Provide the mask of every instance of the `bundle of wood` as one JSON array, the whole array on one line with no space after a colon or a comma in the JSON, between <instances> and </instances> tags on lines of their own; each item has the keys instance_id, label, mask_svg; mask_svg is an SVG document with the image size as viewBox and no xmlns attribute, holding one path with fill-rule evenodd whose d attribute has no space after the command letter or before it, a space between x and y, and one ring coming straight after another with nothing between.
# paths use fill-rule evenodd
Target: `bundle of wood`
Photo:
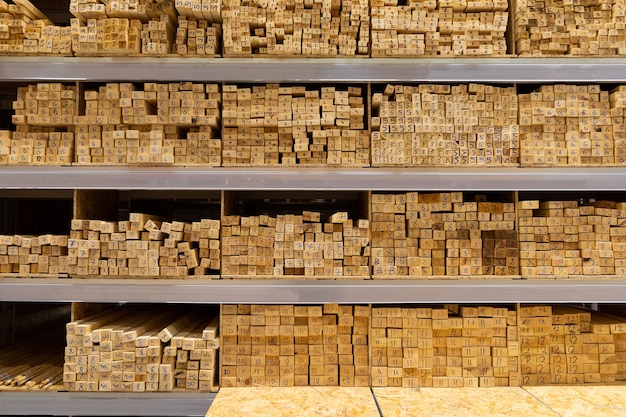
<instances>
[{"instance_id":1,"label":"bundle of wood","mask_svg":"<svg viewBox=\"0 0 626 417\"><path fill-rule=\"evenodd\" d=\"M320 220L320 213L303 211L302 215L280 215L272 217L266 215L245 217L239 216L226 216L223 220L222 236L223 242L223 275L231 278L257 276L289 277L300 276L319 278L348 279L352 277L364 278L369 276L369 237L370 233L368 220L351 221L346 212L334 213L324 224Z\"/></svg>"},{"instance_id":2,"label":"bundle of wood","mask_svg":"<svg viewBox=\"0 0 626 417\"><path fill-rule=\"evenodd\" d=\"M304 86L285 87L275 84L248 88L225 84L223 96L224 100L222 113L224 129L223 165L321 165L344 166L369 166L369 140L364 121L366 113L361 87L349 87L345 89L337 87L308 88Z\"/></svg>"},{"instance_id":3,"label":"bundle of wood","mask_svg":"<svg viewBox=\"0 0 626 417\"><path fill-rule=\"evenodd\" d=\"M225 0L222 5L224 56L298 55L322 57L339 56L369 55L369 38L370 18L368 0L342 0L338 1L324 0L317 2L276 0L269 2L230 0Z\"/></svg>"},{"instance_id":4,"label":"bundle of wood","mask_svg":"<svg viewBox=\"0 0 626 417\"><path fill-rule=\"evenodd\" d=\"M191 390L216 391L218 387L217 361L219 316L203 309L173 308L156 310L143 306L127 305L79 320L68 323L66 327L67 339L63 377L65 389L72 391L119 391L123 392L170 391L176 388Z\"/></svg>"},{"instance_id":5,"label":"bundle of wood","mask_svg":"<svg viewBox=\"0 0 626 417\"><path fill-rule=\"evenodd\" d=\"M626 203L605 200L582 204L578 200L552 201L525 200L518 203L521 272L525 277L555 275L559 277L567 277L571 275L626 275L626 227L623 222L626 217Z\"/></svg>"},{"instance_id":6,"label":"bundle of wood","mask_svg":"<svg viewBox=\"0 0 626 417\"><path fill-rule=\"evenodd\" d=\"M18 273L22 275L43 274L48 274L52 275L65 274L69 272L67 261L68 247L68 236L64 235L55 235L47 234L39 236L11 235L4 235L0 236L0 273Z\"/></svg>"},{"instance_id":7,"label":"bundle of wood","mask_svg":"<svg viewBox=\"0 0 626 417\"><path fill-rule=\"evenodd\" d=\"M571 3L558 0L517 0L515 4L514 29L516 44L516 52L522 56L541 56L572 55L581 56L598 55L602 56L626 54L626 44L619 32L624 29L623 24L623 14L626 6L622 0L617 2L606 0L580 3Z\"/></svg>"},{"instance_id":8,"label":"bundle of wood","mask_svg":"<svg viewBox=\"0 0 626 417\"><path fill-rule=\"evenodd\" d=\"M131 212L129 221L111 222L92 220L72 220L72 229L69 242L68 259L69 271L72 275L83 276L116 276L149 277L169 276L184 277L190 275L202 275L220 270L220 221L207 219L192 223L172 222L160 217Z\"/></svg>"},{"instance_id":9,"label":"bundle of wood","mask_svg":"<svg viewBox=\"0 0 626 417\"><path fill-rule=\"evenodd\" d=\"M368 340L370 307L329 304L315 306L273 305L223 305L222 310L223 361L221 382L224 387L272 386L276 387L311 386L346 386L369 387L369 363Z\"/></svg>"},{"instance_id":10,"label":"bundle of wood","mask_svg":"<svg viewBox=\"0 0 626 417\"><path fill-rule=\"evenodd\" d=\"M372 261L374 278L395 278L405 276L416 277L443 276L502 275L519 275L519 255L517 235L515 228L515 203L487 202L485 196L477 196L476 201L464 201L463 193L414 193L401 194L372 194Z\"/></svg>"},{"instance_id":11,"label":"bundle of wood","mask_svg":"<svg viewBox=\"0 0 626 417\"><path fill-rule=\"evenodd\" d=\"M387 307L373 307L372 312L372 325L370 339L372 358L372 387L475 387L520 386L519 361L519 347L517 338L516 311L505 308L488 306L465 306L451 305L443 308Z\"/></svg>"},{"instance_id":12,"label":"bundle of wood","mask_svg":"<svg viewBox=\"0 0 626 417\"><path fill-rule=\"evenodd\" d=\"M372 166L444 166L457 165L500 166L515 165L519 164L518 107L517 93L515 87L498 87L481 84L443 85L422 84L418 86L387 85L382 93L375 93L372 98Z\"/></svg>"},{"instance_id":13,"label":"bundle of wood","mask_svg":"<svg viewBox=\"0 0 626 417\"><path fill-rule=\"evenodd\" d=\"M54 25L49 19L28 0L14 0L14 4L8 4L4 1L0 1L0 54L71 55L72 49L71 28Z\"/></svg>"},{"instance_id":14,"label":"bundle of wood","mask_svg":"<svg viewBox=\"0 0 626 417\"><path fill-rule=\"evenodd\" d=\"M520 153L522 166L578 166L582 165L599 166L613 165L615 161L612 113L609 91L602 91L599 85L542 85L538 90L528 94L519 94ZM614 93L614 104L619 104Z\"/></svg>"},{"instance_id":15,"label":"bundle of wood","mask_svg":"<svg viewBox=\"0 0 626 417\"><path fill-rule=\"evenodd\" d=\"M8 155L7 164L70 164L74 158L74 118L77 113L77 106L76 87L64 85L60 83L40 83L18 88L17 99L13 103L14 114L11 121L16 125L16 131L10 136L7 131L0 133L5 149L0 151L0 155Z\"/></svg>"},{"instance_id":16,"label":"bundle of wood","mask_svg":"<svg viewBox=\"0 0 626 417\"><path fill-rule=\"evenodd\" d=\"M522 306L520 311L519 335L521 354L522 385L573 384L611 382L624 378L625 367L623 342L626 336L626 319L566 306L558 305L552 306L539 305L535 306Z\"/></svg>"},{"instance_id":17,"label":"bundle of wood","mask_svg":"<svg viewBox=\"0 0 626 417\"><path fill-rule=\"evenodd\" d=\"M101 163L112 164L201 164L219 167L221 163L220 115L221 94L218 85L186 82L165 84L145 83L142 90L130 83L109 83L94 91L85 91L85 116L76 117L77 142L76 146L77 162L81 164Z\"/></svg>"}]
</instances>

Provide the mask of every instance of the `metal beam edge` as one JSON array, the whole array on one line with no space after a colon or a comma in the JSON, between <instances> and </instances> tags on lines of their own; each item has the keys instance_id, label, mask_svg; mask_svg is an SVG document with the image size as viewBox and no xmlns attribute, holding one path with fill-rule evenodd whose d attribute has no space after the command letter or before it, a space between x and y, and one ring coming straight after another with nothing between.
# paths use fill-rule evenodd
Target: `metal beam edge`
<instances>
[{"instance_id":1,"label":"metal beam edge","mask_svg":"<svg viewBox=\"0 0 626 417\"><path fill-rule=\"evenodd\" d=\"M0 60L0 81L140 81L180 81L183 73L184 81L213 82L430 82L478 82L501 83L576 82L626 82L626 58L589 58L567 57L550 58L502 57L469 58L465 57L445 58L272 58L161 58L139 57L7 57Z\"/></svg>"},{"instance_id":2,"label":"metal beam edge","mask_svg":"<svg viewBox=\"0 0 626 417\"><path fill-rule=\"evenodd\" d=\"M471 168L382 168L332 169L276 167L269 168L137 167L87 167L81 166L61 167L38 167L2 166L0 170L0 189L12 190L21 189L38 189L42 190L63 189L168 190L323 190L333 191L360 190L382 191L386 190L461 191L621 191L626 189L626 167L600 168Z\"/></svg>"},{"instance_id":3,"label":"metal beam edge","mask_svg":"<svg viewBox=\"0 0 626 417\"><path fill-rule=\"evenodd\" d=\"M54 415L65 416L69 415L90 416L205 416L216 394L206 393L193 394L185 393L105 393L33 392L1 391L0 396L0 415Z\"/></svg>"},{"instance_id":4,"label":"metal beam edge","mask_svg":"<svg viewBox=\"0 0 626 417\"><path fill-rule=\"evenodd\" d=\"M539 303L585 302L622 303L626 300L626 280L620 279L588 280L518 280L507 279L469 280L411 280L385 281L381 280L345 281L220 280L185 281L181 280L132 280L12 279L3 279L0 283L0 301L60 302L135 302L213 304L233 303L256 304L312 304L335 303L362 304L439 303L514 303L518 302Z\"/></svg>"}]
</instances>

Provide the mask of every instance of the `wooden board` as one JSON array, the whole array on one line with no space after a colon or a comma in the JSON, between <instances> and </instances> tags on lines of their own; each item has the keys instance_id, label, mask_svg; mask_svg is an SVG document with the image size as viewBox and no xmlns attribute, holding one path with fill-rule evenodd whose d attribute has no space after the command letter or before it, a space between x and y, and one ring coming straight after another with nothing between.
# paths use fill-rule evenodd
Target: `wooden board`
<instances>
[{"instance_id":1,"label":"wooden board","mask_svg":"<svg viewBox=\"0 0 626 417\"><path fill-rule=\"evenodd\" d=\"M454 415L460 415L467 417L497 416L502 417L522 417L530 415L540 417L558 417L566 414L559 414L553 411L540 401L520 388L452 388L446 389L422 388L418 390L414 390L395 388L374 388L373 392L383 415L388 416L419 417L426 415L434 417L446 417Z\"/></svg>"},{"instance_id":2,"label":"wooden board","mask_svg":"<svg viewBox=\"0 0 626 417\"><path fill-rule=\"evenodd\" d=\"M292 387L288 388L269 388L235 389L222 388L216 397L205 417L246 417L252 415L260 417L280 415L286 417L312 417L322 415L330 416L375 417L380 416L370 390L366 388Z\"/></svg>"}]
</instances>

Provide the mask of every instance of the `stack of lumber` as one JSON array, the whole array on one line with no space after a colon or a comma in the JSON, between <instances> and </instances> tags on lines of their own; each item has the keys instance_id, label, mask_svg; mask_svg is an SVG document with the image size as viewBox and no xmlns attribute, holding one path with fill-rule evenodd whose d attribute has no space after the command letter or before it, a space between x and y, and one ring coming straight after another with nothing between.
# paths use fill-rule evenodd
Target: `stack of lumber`
<instances>
[{"instance_id":1,"label":"stack of lumber","mask_svg":"<svg viewBox=\"0 0 626 417\"><path fill-rule=\"evenodd\" d=\"M36 274L48 274L52 275L65 274L69 272L67 263L68 245L68 236L62 235L52 235L48 234L39 236L9 235L0 235L0 273L18 273L23 275Z\"/></svg>"},{"instance_id":2,"label":"stack of lumber","mask_svg":"<svg viewBox=\"0 0 626 417\"><path fill-rule=\"evenodd\" d=\"M234 278L239 277L262 276L285 277L302 276L313 279L319 278L348 279L357 277L362 278L369 276L370 232L368 220L351 221L345 211L332 214L324 224L320 220L320 213L304 211L302 215L254 216L225 216L222 222L222 274Z\"/></svg>"},{"instance_id":3,"label":"stack of lumber","mask_svg":"<svg viewBox=\"0 0 626 417\"><path fill-rule=\"evenodd\" d=\"M526 56L553 56L558 55L593 56L626 55L626 43L619 34L623 27L623 15L624 5L622 1L616 2L601 0L596 2L572 3L550 0L516 0L515 5L514 26L517 55Z\"/></svg>"},{"instance_id":4,"label":"stack of lumber","mask_svg":"<svg viewBox=\"0 0 626 417\"><path fill-rule=\"evenodd\" d=\"M368 341L370 310L369 306L359 306L329 304L312 306L276 305L222 305L222 373L221 384L225 387L242 387L345 386L368 387L370 383Z\"/></svg>"},{"instance_id":5,"label":"stack of lumber","mask_svg":"<svg viewBox=\"0 0 626 417\"><path fill-rule=\"evenodd\" d=\"M224 165L319 165L346 166L369 166L369 140L364 121L366 114L361 87L329 87L281 86L275 83L263 86L243 87L225 84L223 96L223 113L224 136L223 159Z\"/></svg>"},{"instance_id":6,"label":"stack of lumber","mask_svg":"<svg viewBox=\"0 0 626 417\"><path fill-rule=\"evenodd\" d=\"M515 87L497 87L483 84L445 85L422 84L417 86L387 85L382 93L375 93L372 98L372 166L444 166L457 165L488 166L517 165L519 161L519 142L517 118L518 101Z\"/></svg>"},{"instance_id":7,"label":"stack of lumber","mask_svg":"<svg viewBox=\"0 0 626 417\"><path fill-rule=\"evenodd\" d=\"M0 139L3 143L0 147L0 159L10 164L68 164L72 162L74 157L74 133L73 128L74 118L77 113L76 97L76 86L68 86L58 83L40 83L18 88L17 100L12 103L15 113L12 117L12 121L16 126L16 131L11 135L6 132L0 133Z\"/></svg>"},{"instance_id":8,"label":"stack of lumber","mask_svg":"<svg viewBox=\"0 0 626 417\"><path fill-rule=\"evenodd\" d=\"M599 383L613 382L623 378L624 361L623 354L617 356L617 347L623 348L617 338L622 339L626 331L626 319L614 317L562 305L551 306L539 305L537 306L521 306L520 314L519 337L520 341L522 385L531 385ZM618 374L618 366L623 370Z\"/></svg>"},{"instance_id":9,"label":"stack of lumber","mask_svg":"<svg viewBox=\"0 0 626 417\"><path fill-rule=\"evenodd\" d=\"M72 48L76 56L121 55L134 55L140 53L142 44L141 39L141 32L143 28L142 21L137 19L117 18L110 18L98 17L100 18L87 19L87 25L83 26L78 19L71 19L72 39Z\"/></svg>"},{"instance_id":10,"label":"stack of lumber","mask_svg":"<svg viewBox=\"0 0 626 417\"><path fill-rule=\"evenodd\" d=\"M222 38L221 13L221 0L177 0L175 3L176 9L179 14L178 22L173 53L180 55L219 56L221 49Z\"/></svg>"},{"instance_id":11,"label":"stack of lumber","mask_svg":"<svg viewBox=\"0 0 626 417\"><path fill-rule=\"evenodd\" d=\"M516 323L516 311L505 308L485 306L462 307L449 305L448 308L372 307L372 325L370 337L372 364L372 387L472 387L519 386L519 354Z\"/></svg>"},{"instance_id":12,"label":"stack of lumber","mask_svg":"<svg viewBox=\"0 0 626 417\"><path fill-rule=\"evenodd\" d=\"M626 228L624 224L626 204L621 202L601 201L581 205L579 201L547 201L527 200L518 203L521 274L529 277L536 276L555 275L559 277L567 277L571 275L622 275L626 273Z\"/></svg>"},{"instance_id":13,"label":"stack of lumber","mask_svg":"<svg viewBox=\"0 0 626 417\"><path fill-rule=\"evenodd\" d=\"M63 365L63 353L64 337L61 329L54 329L54 331L40 334L34 339L19 342L4 349L0 352L0 391L7 390L36 390L41 391L58 390L62 381Z\"/></svg>"},{"instance_id":14,"label":"stack of lumber","mask_svg":"<svg viewBox=\"0 0 626 417\"><path fill-rule=\"evenodd\" d=\"M224 56L254 56L267 55L272 56L281 55L292 56L297 55L321 57L340 56L369 55L370 18L368 0L323 0L319 2L277 0L270 2L231 0L225 0L222 5Z\"/></svg>"},{"instance_id":15,"label":"stack of lumber","mask_svg":"<svg viewBox=\"0 0 626 417\"><path fill-rule=\"evenodd\" d=\"M221 24L212 22L211 20L180 16L178 20L178 26L175 38L174 54L188 56L219 56L221 49Z\"/></svg>"},{"instance_id":16,"label":"stack of lumber","mask_svg":"<svg viewBox=\"0 0 626 417\"><path fill-rule=\"evenodd\" d=\"M609 91L602 91L598 85L542 85L538 90L529 94L519 94L520 149L522 166L564 166L577 166L581 165L604 166L615 163L612 115Z\"/></svg>"},{"instance_id":17,"label":"stack of lumber","mask_svg":"<svg viewBox=\"0 0 626 417\"><path fill-rule=\"evenodd\" d=\"M142 44L141 48L142 54L149 55L154 55L161 56L168 55L171 51L174 40L176 28L176 20L168 15L163 13L158 19L151 19L148 23L144 23L141 33Z\"/></svg>"},{"instance_id":18,"label":"stack of lumber","mask_svg":"<svg viewBox=\"0 0 626 417\"><path fill-rule=\"evenodd\" d=\"M615 164L621 166L626 165L626 120L625 116L626 102L626 86L618 86L610 91L609 97L612 128L613 133L614 149Z\"/></svg>"},{"instance_id":19,"label":"stack of lumber","mask_svg":"<svg viewBox=\"0 0 626 417\"><path fill-rule=\"evenodd\" d=\"M133 55L140 54L142 50L144 24L149 24L152 19L161 22L160 16L168 13L175 18L173 5L171 1L159 1L153 0L140 2L131 0L107 1L93 0L70 0L69 12L76 17L71 20L73 50L75 55ZM148 46L150 54L159 48L148 35ZM166 19L165 24L173 24L172 19ZM175 29L170 28L170 32Z\"/></svg>"},{"instance_id":20,"label":"stack of lumber","mask_svg":"<svg viewBox=\"0 0 626 417\"><path fill-rule=\"evenodd\" d=\"M220 270L220 221L205 219L198 222L188 223L175 221L171 222L160 217L137 213L131 213L128 221L110 222L95 220L72 220L68 254L69 273L78 276L118 276L145 277L203 275Z\"/></svg>"},{"instance_id":21,"label":"stack of lumber","mask_svg":"<svg viewBox=\"0 0 626 417\"><path fill-rule=\"evenodd\" d=\"M71 28L56 26L28 0L15 0L13 4L9 4L5 1L0 1L0 54L31 54L42 55L46 54L63 55L72 55Z\"/></svg>"},{"instance_id":22,"label":"stack of lumber","mask_svg":"<svg viewBox=\"0 0 626 417\"><path fill-rule=\"evenodd\" d=\"M85 91L85 116L76 117L77 140L76 145L77 162L81 164L167 164L188 165L199 164L217 166L221 165L220 108L221 97L218 85L185 82L167 84L147 83L140 89L130 83L109 83L95 91Z\"/></svg>"},{"instance_id":23,"label":"stack of lumber","mask_svg":"<svg viewBox=\"0 0 626 417\"><path fill-rule=\"evenodd\" d=\"M500 0L474 2L434 1L419 2L410 0L402 5L396 0L390 1L376 0L371 2L372 28L372 56L435 56L468 55L493 56L506 55L507 49L505 35L508 19L508 1Z\"/></svg>"},{"instance_id":24,"label":"stack of lumber","mask_svg":"<svg viewBox=\"0 0 626 417\"><path fill-rule=\"evenodd\" d=\"M519 275L519 256L517 234L515 227L515 203L486 202L484 196L477 196L475 201L464 201L463 193L421 193L413 192L402 194L372 194L372 256L373 274L374 278L436 276L509 275Z\"/></svg>"},{"instance_id":25,"label":"stack of lumber","mask_svg":"<svg viewBox=\"0 0 626 417\"><path fill-rule=\"evenodd\" d=\"M156 310L148 307L128 305L66 324L67 342L63 375L64 388L70 391L105 391L124 392L169 391L179 388L190 390L217 391L217 374L216 370L219 341L217 332L219 320L218 316L199 309L173 308Z\"/></svg>"}]
</instances>

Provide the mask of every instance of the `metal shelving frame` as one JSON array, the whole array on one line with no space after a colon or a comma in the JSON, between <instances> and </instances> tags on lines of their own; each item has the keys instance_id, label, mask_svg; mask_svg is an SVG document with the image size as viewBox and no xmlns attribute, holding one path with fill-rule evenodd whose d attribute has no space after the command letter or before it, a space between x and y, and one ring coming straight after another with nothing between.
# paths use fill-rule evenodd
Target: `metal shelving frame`
<instances>
[{"instance_id":1,"label":"metal shelving frame","mask_svg":"<svg viewBox=\"0 0 626 417\"><path fill-rule=\"evenodd\" d=\"M314 59L290 59L256 58L252 59L150 58L2 57L0 61L0 82L11 83L41 82L170 81L219 82L332 82L337 83L438 82L451 83L474 82L517 84L560 83L626 83L626 58L528 58ZM101 280L0 278L0 301L63 302L242 303L309 303L342 302L348 303L577 302L617 303L626 301L626 279L576 280L550 280L492 279L473 281L454 280L344 281L214 280ZM148 190L341 190L570 191L626 191L626 168L441 168L407 169L371 168L359 169L209 168L153 167L0 167L0 190L62 190L85 189ZM215 395L188 393L102 393L0 392L0 415L83 415L200 416L205 414Z\"/></svg>"}]
</instances>

